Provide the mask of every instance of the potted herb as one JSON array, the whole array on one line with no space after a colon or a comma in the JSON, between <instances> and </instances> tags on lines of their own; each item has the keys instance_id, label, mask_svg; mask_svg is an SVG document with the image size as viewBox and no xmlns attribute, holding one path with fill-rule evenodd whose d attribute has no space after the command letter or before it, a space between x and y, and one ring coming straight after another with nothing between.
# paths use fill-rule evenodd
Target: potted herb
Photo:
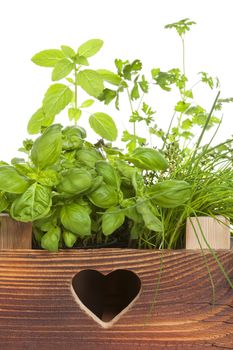
<instances>
[{"instance_id":1,"label":"potted herb","mask_svg":"<svg viewBox=\"0 0 233 350\"><path fill-rule=\"evenodd\" d=\"M190 301L195 306L197 320L206 320L213 313L211 302L218 304L221 297L221 310L227 319L232 318L232 310L226 306L232 302L232 254L228 250L216 253L207 242L210 252L206 252L200 243L200 251L164 250L185 247L185 222L191 216L222 216L232 221L232 162L228 155L233 140L229 140L213 147L210 142L202 146L203 134L210 128L220 124L217 114L223 103L232 102L232 98L220 99L218 94L209 113L195 102L193 88L189 88L183 60L183 70L175 68L165 72L158 68L152 68L150 80L143 74L141 61L137 59L131 62L120 59L115 60L116 73L105 69L90 69L89 60L101 49L103 42L99 39L91 39L75 50L67 46L56 49L44 50L33 56L32 61L38 65L52 69L52 84L45 93L41 107L30 117L27 131L36 137L32 140L25 140L20 150L26 154L25 158L14 158L10 164L0 162L0 210L16 221L33 226L33 247L38 249L23 251L6 251L2 253L3 267L13 272L13 282L18 286L25 283L26 291L19 296L22 309L20 318L27 314L23 328L19 318L15 318L18 346L65 349L68 345L73 349L80 343L83 349L103 349L106 343L106 348L117 349L120 343L126 349L139 346L176 346L177 342L199 348L204 344L214 346L211 337L201 322L197 331L193 328ZM167 93L174 88L179 90L180 97L174 108L174 114L167 132L154 123L155 110L147 101L152 88L161 89ZM122 140L127 147L116 147L118 128L114 118L102 111L99 102L109 105L115 103L116 109L122 109L121 98L126 94L131 110L129 121L132 131L124 130ZM181 38L184 50L185 34L195 22L185 19L166 27L176 29ZM228 344L228 329L226 321L217 329L213 327L217 346ZM95 144L88 139L89 132L83 128L82 120L84 113L89 113L89 126L100 138ZM202 71L199 82L205 83L211 90L219 82ZM120 247L140 249L79 249L111 244L112 240ZM66 110L71 124L63 127L57 115ZM2 302L3 310L8 304L12 311L17 298L13 292L13 298ZM150 143L138 131L143 124L147 126ZM5 349L12 349L10 336L4 334ZM61 306L64 314L61 331L57 333ZM119 336L122 324L133 330L125 330L126 338ZM28 335L26 323L30 324L33 318L32 337ZM198 140L190 145L196 130L200 130ZM185 318L191 326L186 329L180 327ZM164 321L169 326L164 335L161 325ZM13 331L13 320L10 316L8 327ZM35 292L39 284L42 289L42 294ZM0 294L5 283L0 279ZM90 331L92 335L88 341L84 340ZM105 329L111 327L111 338ZM14 266L14 259L20 262L19 266ZM52 318L48 314L48 306L52 313ZM153 136L159 145L152 143ZM33 282L29 279L33 270ZM179 322L174 326L178 314ZM214 284L213 276L218 280ZM198 307L202 303L202 310Z\"/></svg>"}]
</instances>

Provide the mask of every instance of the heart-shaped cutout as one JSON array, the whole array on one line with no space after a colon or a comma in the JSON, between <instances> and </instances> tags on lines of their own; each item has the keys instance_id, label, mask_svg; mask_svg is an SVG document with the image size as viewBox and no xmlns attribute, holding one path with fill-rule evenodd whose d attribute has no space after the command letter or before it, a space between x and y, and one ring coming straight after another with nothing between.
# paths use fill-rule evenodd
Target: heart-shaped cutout
<instances>
[{"instance_id":1,"label":"heart-shaped cutout","mask_svg":"<svg viewBox=\"0 0 233 350\"><path fill-rule=\"evenodd\" d=\"M139 296L141 289L141 280L133 271L120 269L111 272L107 275L104 275L98 271L94 270L82 270L73 277L71 288L72 293L76 301L82 310L86 312L90 316L99 324L104 328L109 328L116 322L117 322L122 315L127 312Z\"/></svg>"}]
</instances>

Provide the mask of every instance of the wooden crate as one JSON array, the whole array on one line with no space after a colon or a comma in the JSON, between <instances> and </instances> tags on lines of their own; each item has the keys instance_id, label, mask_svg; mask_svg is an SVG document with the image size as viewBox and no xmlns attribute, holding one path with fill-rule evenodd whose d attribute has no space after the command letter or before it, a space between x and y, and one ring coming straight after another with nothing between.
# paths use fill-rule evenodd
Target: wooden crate
<instances>
[{"instance_id":1,"label":"wooden crate","mask_svg":"<svg viewBox=\"0 0 233 350\"><path fill-rule=\"evenodd\" d=\"M159 251L120 249L101 249L97 250L69 250L53 253L37 250L6 250L0 252L0 350L130 350L155 350L167 349L172 350L194 350L233 349L233 292L209 252L205 252L215 286L216 299L215 306L211 305L212 297L212 289L203 257L199 251ZM111 328L105 329L97 323L78 305L72 292L72 279L79 271L93 269L105 274L118 269L132 270L141 280L141 293L133 305ZM218 254L231 279L233 279L233 250L221 250Z\"/></svg>"}]
</instances>

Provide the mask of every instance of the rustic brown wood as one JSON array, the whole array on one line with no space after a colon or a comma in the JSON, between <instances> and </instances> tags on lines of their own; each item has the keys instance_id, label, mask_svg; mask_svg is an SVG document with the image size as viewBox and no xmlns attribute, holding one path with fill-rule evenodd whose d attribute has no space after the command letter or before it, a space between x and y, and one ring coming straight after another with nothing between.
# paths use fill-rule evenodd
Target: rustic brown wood
<instances>
[{"instance_id":1,"label":"rustic brown wood","mask_svg":"<svg viewBox=\"0 0 233 350\"><path fill-rule=\"evenodd\" d=\"M162 251L110 249L78 251L73 250L56 253L51 253L43 251L6 251L0 252L0 350L119 350L155 350L192 350L233 349L233 292L226 281L209 252L205 253L215 286L216 298L215 306L211 305L212 295L212 290L204 261L200 251ZM80 271L86 269L95 269L106 275L117 269L127 269L137 274L141 281L141 294L132 307L109 329L102 328L78 306L71 291L72 278ZM220 258L231 279L233 279L233 251L217 251ZM159 289L156 284L162 270Z\"/></svg>"},{"instance_id":2,"label":"rustic brown wood","mask_svg":"<svg viewBox=\"0 0 233 350\"><path fill-rule=\"evenodd\" d=\"M210 246L214 249L230 249L230 220L222 216L219 215L215 218L203 216L201 217L191 217L187 219L186 226L186 249L200 249L200 244L203 249L209 249L203 237L204 233L205 238Z\"/></svg>"},{"instance_id":3,"label":"rustic brown wood","mask_svg":"<svg viewBox=\"0 0 233 350\"><path fill-rule=\"evenodd\" d=\"M32 247L32 224L30 223L25 223L16 221L10 218L8 214L0 214L0 250L5 249L31 249Z\"/></svg>"}]
</instances>

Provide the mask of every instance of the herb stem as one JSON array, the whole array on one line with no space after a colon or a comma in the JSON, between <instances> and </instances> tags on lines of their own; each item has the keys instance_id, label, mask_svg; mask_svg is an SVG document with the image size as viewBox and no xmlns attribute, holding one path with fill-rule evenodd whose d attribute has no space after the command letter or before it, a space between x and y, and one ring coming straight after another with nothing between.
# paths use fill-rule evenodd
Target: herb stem
<instances>
[{"instance_id":1,"label":"herb stem","mask_svg":"<svg viewBox=\"0 0 233 350\"><path fill-rule=\"evenodd\" d=\"M131 98L130 95L129 89L127 87L127 93L130 105L131 112L133 115L134 111ZM133 122L133 135L136 136L136 122Z\"/></svg>"},{"instance_id":2,"label":"herb stem","mask_svg":"<svg viewBox=\"0 0 233 350\"><path fill-rule=\"evenodd\" d=\"M77 109L77 81L76 83L77 77L77 67L75 62L74 64L74 69L75 85L75 92L74 96L75 94L74 98L75 96L74 105L76 111ZM75 119L75 125L77 125L77 121Z\"/></svg>"}]
</instances>

